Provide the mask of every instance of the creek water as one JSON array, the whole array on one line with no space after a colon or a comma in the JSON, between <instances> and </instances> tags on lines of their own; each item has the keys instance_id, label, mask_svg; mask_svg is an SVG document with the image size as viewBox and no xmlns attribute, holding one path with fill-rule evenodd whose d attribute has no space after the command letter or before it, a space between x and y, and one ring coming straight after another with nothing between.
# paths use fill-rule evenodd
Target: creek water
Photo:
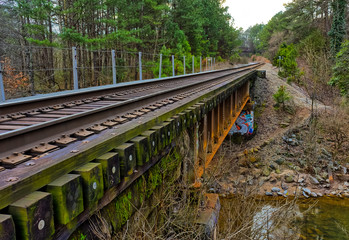
<instances>
[{"instance_id":1,"label":"creek water","mask_svg":"<svg viewBox=\"0 0 349 240\"><path fill-rule=\"evenodd\" d=\"M229 239L228 232L232 233L245 227L241 227L242 222L250 223L248 230L250 238L257 240L285 239L330 240L349 240L349 199L330 197L324 197L316 199L290 201L287 206L284 199L253 199L234 197L232 198L221 198L221 206L219 222L219 235L223 238ZM231 239L241 239L241 236L237 235L238 238Z\"/></svg>"},{"instance_id":2,"label":"creek water","mask_svg":"<svg viewBox=\"0 0 349 240\"><path fill-rule=\"evenodd\" d=\"M299 203L299 208L301 212L305 210L306 212L300 220L301 228L301 234L300 239L321 239L328 240L326 239L337 240L349 240L349 199L333 198L320 198L317 203L313 207L306 211L309 208L309 203L305 202Z\"/></svg>"}]
</instances>

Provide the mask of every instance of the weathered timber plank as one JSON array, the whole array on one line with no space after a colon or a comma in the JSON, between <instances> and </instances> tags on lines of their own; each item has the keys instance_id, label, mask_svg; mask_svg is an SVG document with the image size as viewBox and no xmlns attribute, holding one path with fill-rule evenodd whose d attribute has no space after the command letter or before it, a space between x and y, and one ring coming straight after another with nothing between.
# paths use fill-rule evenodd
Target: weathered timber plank
<instances>
[{"instance_id":1,"label":"weathered timber plank","mask_svg":"<svg viewBox=\"0 0 349 240\"><path fill-rule=\"evenodd\" d=\"M47 185L46 191L52 194L53 198L54 214L55 218L55 222L59 224L66 224L73 220L77 216L84 210L83 199L82 181L80 175L72 174L66 174Z\"/></svg>"},{"instance_id":2,"label":"weathered timber plank","mask_svg":"<svg viewBox=\"0 0 349 240\"><path fill-rule=\"evenodd\" d=\"M73 173L75 173L80 174L82 179L83 193L84 207L86 208L90 208L97 204L99 199L103 198L104 191L103 178L103 174L102 165L99 163L88 163L74 170Z\"/></svg>"},{"instance_id":3,"label":"weathered timber plank","mask_svg":"<svg viewBox=\"0 0 349 240\"><path fill-rule=\"evenodd\" d=\"M52 198L51 194L43 192L36 191L13 203L9 207L8 211L13 217L15 223L16 231L16 236L18 239L33 240L43 240L50 239L54 232L54 220L53 213Z\"/></svg>"},{"instance_id":4,"label":"weathered timber plank","mask_svg":"<svg viewBox=\"0 0 349 240\"><path fill-rule=\"evenodd\" d=\"M171 118L174 122L173 124L174 132L174 136L176 137L180 136L180 135L183 130L182 120L181 120L180 116L176 115ZM168 121L170 120L165 120Z\"/></svg>"},{"instance_id":5,"label":"weathered timber plank","mask_svg":"<svg viewBox=\"0 0 349 240\"><path fill-rule=\"evenodd\" d=\"M15 240L16 238L15 226L11 215L8 215L0 214L0 240Z\"/></svg>"},{"instance_id":6,"label":"weathered timber plank","mask_svg":"<svg viewBox=\"0 0 349 240\"><path fill-rule=\"evenodd\" d=\"M155 131L158 137L157 136L158 142L157 141L158 148L159 152L160 151L167 145L166 138L165 127L161 126L154 126L150 129L154 131Z\"/></svg>"},{"instance_id":7,"label":"weathered timber plank","mask_svg":"<svg viewBox=\"0 0 349 240\"><path fill-rule=\"evenodd\" d=\"M150 157L156 156L158 152L158 136L156 132L157 131L153 131L147 130L149 131L145 131L140 135L147 137L149 146L148 145L148 149L150 149Z\"/></svg>"},{"instance_id":8,"label":"weathered timber plank","mask_svg":"<svg viewBox=\"0 0 349 240\"><path fill-rule=\"evenodd\" d=\"M117 153L118 151L120 162L120 171L121 177L127 177L131 175L135 169L137 162L135 150L135 145L131 143L124 143L116 148Z\"/></svg>"},{"instance_id":9,"label":"weathered timber plank","mask_svg":"<svg viewBox=\"0 0 349 240\"><path fill-rule=\"evenodd\" d=\"M132 139L131 142L135 145L137 162L137 166L142 166L150 160L150 146L148 138L144 136L137 136L137 137Z\"/></svg>"},{"instance_id":10,"label":"weathered timber plank","mask_svg":"<svg viewBox=\"0 0 349 240\"><path fill-rule=\"evenodd\" d=\"M115 186L120 183L120 163L118 155L118 153L114 152L109 152L104 154L96 159L96 162L102 164L104 185L105 190L109 189L114 186Z\"/></svg>"},{"instance_id":11,"label":"weathered timber plank","mask_svg":"<svg viewBox=\"0 0 349 240\"><path fill-rule=\"evenodd\" d=\"M160 124L164 129L165 137L165 141L166 145L164 146L168 146L172 141L174 136L173 129L173 125L174 121L172 120L173 121L164 122Z\"/></svg>"}]
</instances>

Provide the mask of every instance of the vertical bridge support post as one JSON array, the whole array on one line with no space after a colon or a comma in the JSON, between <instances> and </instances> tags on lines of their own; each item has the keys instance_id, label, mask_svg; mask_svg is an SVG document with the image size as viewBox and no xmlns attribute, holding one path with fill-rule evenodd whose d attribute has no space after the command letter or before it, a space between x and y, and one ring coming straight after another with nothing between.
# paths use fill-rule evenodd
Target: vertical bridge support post
<instances>
[{"instance_id":1,"label":"vertical bridge support post","mask_svg":"<svg viewBox=\"0 0 349 240\"><path fill-rule=\"evenodd\" d=\"M113 84L115 85L117 83L116 74L116 59L115 50L112 50L112 63L113 79Z\"/></svg>"},{"instance_id":2,"label":"vertical bridge support post","mask_svg":"<svg viewBox=\"0 0 349 240\"><path fill-rule=\"evenodd\" d=\"M76 47L72 47L72 52L73 68L73 74L74 86L74 90L75 90L79 89L78 80L77 62L77 54Z\"/></svg>"},{"instance_id":3,"label":"vertical bridge support post","mask_svg":"<svg viewBox=\"0 0 349 240\"><path fill-rule=\"evenodd\" d=\"M225 126L224 127L225 107L225 100L221 99L223 100L219 103L218 108L219 106L219 124L218 135L219 133L218 137L220 138L223 134Z\"/></svg>"}]
</instances>

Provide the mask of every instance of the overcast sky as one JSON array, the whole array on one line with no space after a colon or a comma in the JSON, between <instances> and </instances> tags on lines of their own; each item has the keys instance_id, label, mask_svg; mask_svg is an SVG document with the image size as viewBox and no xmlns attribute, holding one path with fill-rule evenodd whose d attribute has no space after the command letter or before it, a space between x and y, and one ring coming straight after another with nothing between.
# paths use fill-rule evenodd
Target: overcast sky
<instances>
[{"instance_id":1,"label":"overcast sky","mask_svg":"<svg viewBox=\"0 0 349 240\"><path fill-rule=\"evenodd\" d=\"M242 27L245 31L249 27L254 25L258 23L267 23L277 12L285 10L283 4L285 3L292 2L292 0L226 0L224 6L229 6L229 12L235 21L235 27Z\"/></svg>"}]
</instances>

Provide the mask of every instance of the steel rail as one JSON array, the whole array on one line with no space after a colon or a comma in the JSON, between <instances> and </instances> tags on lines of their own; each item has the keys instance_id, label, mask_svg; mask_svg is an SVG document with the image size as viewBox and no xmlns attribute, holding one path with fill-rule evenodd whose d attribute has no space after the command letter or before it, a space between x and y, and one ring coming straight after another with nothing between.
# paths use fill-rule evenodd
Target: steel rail
<instances>
[{"instance_id":1,"label":"steel rail","mask_svg":"<svg viewBox=\"0 0 349 240\"><path fill-rule=\"evenodd\" d=\"M17 129L22 129L27 127L27 126L40 124L40 122L44 123L50 121L55 118L62 118L65 116L72 115L77 112L86 112L90 109L96 108L100 107L97 105L111 105L112 103L125 101L125 100L137 97L140 93L144 95L148 94L153 91L160 90L160 92L163 88L164 83L151 86L144 87L140 89L127 90L127 94L118 93L113 96L110 95L98 96L99 98L94 101L85 102L86 99L80 99L79 104L75 104L76 102L61 103L58 109L53 106L45 108L39 109L33 109L26 113L17 112L17 113L11 116L5 116L2 118L0 118L0 135L10 133L8 132L13 132ZM174 87L179 84L184 85L188 85L189 81L176 79L171 81L169 79L166 83L166 87ZM191 81L198 81L198 76L191 78ZM239 69L249 68L254 65L249 65ZM220 72L213 72L213 77ZM17 106L13 106L14 109Z\"/></svg>"},{"instance_id":2,"label":"steel rail","mask_svg":"<svg viewBox=\"0 0 349 240\"><path fill-rule=\"evenodd\" d=\"M254 65L243 69L225 74L215 78L209 78L204 81L196 81L187 85L165 90L160 92L153 93L143 96L116 103L106 106L94 109L68 116L37 124L23 128L1 134L0 135L0 149L4 149L0 154L0 158L11 154L14 152L22 152L28 150L41 142L48 142L52 141L63 134L71 134L75 131L81 128L86 128L106 120L111 117L115 117L122 113L130 112L130 109L136 109L142 106L153 103L159 100L168 98L180 93L194 89L198 86L219 80L219 79L228 78L233 75L252 70L260 65Z\"/></svg>"},{"instance_id":3,"label":"steel rail","mask_svg":"<svg viewBox=\"0 0 349 240\"><path fill-rule=\"evenodd\" d=\"M69 102L90 98L98 97L110 94L126 91L135 87L148 86L151 84L166 83L164 82L180 80L194 77L199 76L209 75L215 73L223 72L240 69L259 64L257 63L251 63L242 66L219 70L209 71L191 74L177 76L173 77L169 77L158 79L140 80L131 82L119 83L115 85L110 85L94 87L76 90L71 90L60 92L41 95L10 100L5 101L4 103L0 103L0 116L11 114L18 112L23 112L28 111L34 109L41 108L64 103Z\"/></svg>"}]
</instances>

